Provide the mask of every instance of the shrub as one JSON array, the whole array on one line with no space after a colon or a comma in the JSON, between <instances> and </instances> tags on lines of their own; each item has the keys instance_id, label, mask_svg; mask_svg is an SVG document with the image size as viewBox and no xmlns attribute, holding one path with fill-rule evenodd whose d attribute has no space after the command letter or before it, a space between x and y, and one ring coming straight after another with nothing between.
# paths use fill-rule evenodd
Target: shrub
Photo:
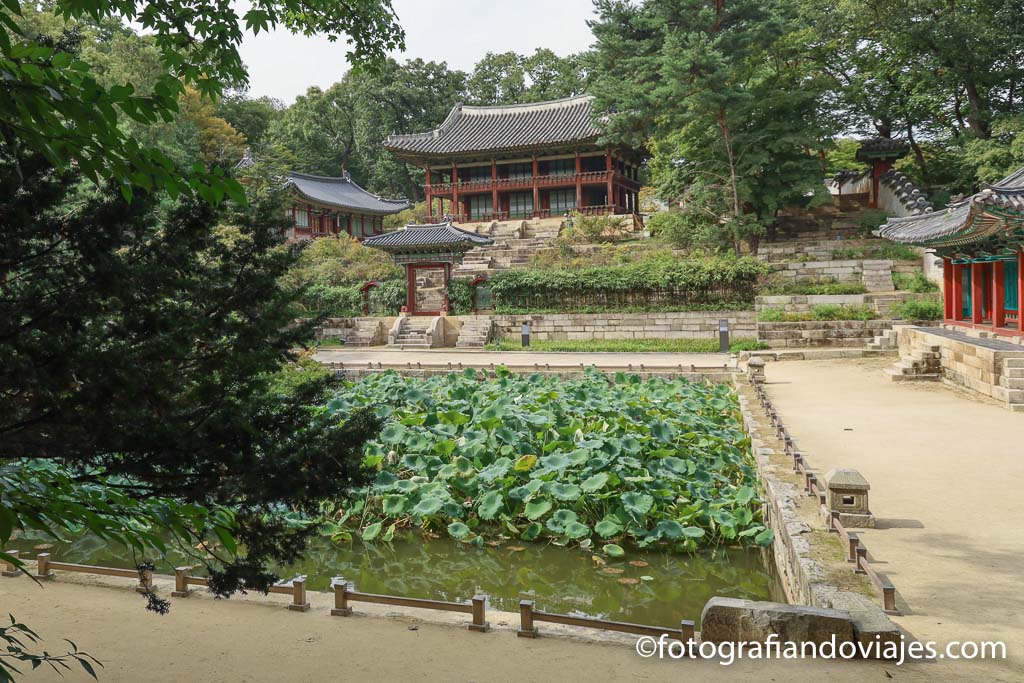
<instances>
[{"instance_id":1,"label":"shrub","mask_svg":"<svg viewBox=\"0 0 1024 683\"><path fill-rule=\"evenodd\" d=\"M427 206L425 202L418 202L413 207L395 214L388 215L383 218L383 226L385 231L388 232L398 229L409 224L422 224L426 222L427 216Z\"/></svg>"},{"instance_id":2,"label":"shrub","mask_svg":"<svg viewBox=\"0 0 1024 683\"><path fill-rule=\"evenodd\" d=\"M824 321L847 320L871 320L877 317L877 313L872 307L863 305L848 305L820 304L812 307L811 313L814 320Z\"/></svg>"},{"instance_id":3,"label":"shrub","mask_svg":"<svg viewBox=\"0 0 1024 683\"><path fill-rule=\"evenodd\" d=\"M390 256L379 250L367 248L349 235L341 235L336 238L320 238L302 246L302 252L294 267L281 279L285 287L362 285L371 280L383 281L402 278L403 270L394 264Z\"/></svg>"},{"instance_id":4,"label":"shrub","mask_svg":"<svg viewBox=\"0 0 1024 683\"><path fill-rule=\"evenodd\" d=\"M571 215L571 223L570 238L574 238L591 243L610 242L620 239L626 234L621 217L590 215L584 215L574 211Z\"/></svg>"},{"instance_id":5,"label":"shrub","mask_svg":"<svg viewBox=\"0 0 1024 683\"><path fill-rule=\"evenodd\" d=\"M917 271L910 275L899 273L893 273L893 279L896 289L902 291L908 291L921 294L935 292L939 290L939 286L930 280L929 281L922 271Z\"/></svg>"},{"instance_id":6,"label":"shrub","mask_svg":"<svg viewBox=\"0 0 1024 683\"><path fill-rule=\"evenodd\" d=\"M502 314L508 309L551 309L570 311L596 306L612 309L634 307L677 305L688 306L752 301L757 279L767 272L767 265L751 257L708 257L684 260L671 257L645 260L634 264L574 269L530 269L502 271L495 275L492 285L496 310Z\"/></svg>"},{"instance_id":7,"label":"shrub","mask_svg":"<svg viewBox=\"0 0 1024 683\"><path fill-rule=\"evenodd\" d=\"M784 309L776 307L769 307L763 309L757 313L757 322L784 322L787 316L787 312Z\"/></svg>"},{"instance_id":8,"label":"shrub","mask_svg":"<svg viewBox=\"0 0 1024 683\"><path fill-rule=\"evenodd\" d=\"M473 308L473 289L470 284L473 281L469 279L451 279L448 283L446 290L451 314L457 315L464 315L472 312Z\"/></svg>"},{"instance_id":9,"label":"shrub","mask_svg":"<svg viewBox=\"0 0 1024 683\"><path fill-rule=\"evenodd\" d=\"M832 260L856 260L860 259L877 260L917 260L921 258L920 254L912 247L902 244L884 243L866 247L858 247L835 249L832 253Z\"/></svg>"},{"instance_id":10,"label":"shrub","mask_svg":"<svg viewBox=\"0 0 1024 683\"><path fill-rule=\"evenodd\" d=\"M370 299L370 312L384 314L398 314L407 301L407 281L403 279L385 281L378 286L370 289L369 293Z\"/></svg>"},{"instance_id":11,"label":"shrub","mask_svg":"<svg viewBox=\"0 0 1024 683\"><path fill-rule=\"evenodd\" d=\"M362 295L357 286L335 286L316 284L307 288L301 301L307 315L323 315L331 317L347 317L360 315L362 307Z\"/></svg>"},{"instance_id":12,"label":"shrub","mask_svg":"<svg viewBox=\"0 0 1024 683\"><path fill-rule=\"evenodd\" d=\"M944 316L944 309L942 301L932 300L909 300L897 306L895 310L899 317L906 320L941 320Z\"/></svg>"},{"instance_id":13,"label":"shrub","mask_svg":"<svg viewBox=\"0 0 1024 683\"><path fill-rule=\"evenodd\" d=\"M865 320L872 320L878 317L876 312L871 306L857 305L845 305L823 304L812 307L811 311L801 312L787 312L781 308L774 307L766 308L758 312L757 318L758 322L797 322L813 320L822 321Z\"/></svg>"},{"instance_id":14,"label":"shrub","mask_svg":"<svg viewBox=\"0 0 1024 683\"><path fill-rule=\"evenodd\" d=\"M770 283L761 289L759 293L763 295L854 295L867 293L867 288L861 283L840 283L833 279L821 280L813 282L785 283L778 284Z\"/></svg>"}]
</instances>

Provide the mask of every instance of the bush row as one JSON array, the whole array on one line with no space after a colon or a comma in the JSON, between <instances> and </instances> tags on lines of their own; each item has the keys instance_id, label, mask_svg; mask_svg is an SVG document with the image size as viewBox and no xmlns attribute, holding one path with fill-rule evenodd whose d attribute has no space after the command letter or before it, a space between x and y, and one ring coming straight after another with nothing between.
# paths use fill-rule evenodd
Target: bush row
<instances>
[{"instance_id":1,"label":"bush row","mask_svg":"<svg viewBox=\"0 0 1024 683\"><path fill-rule=\"evenodd\" d=\"M755 258L715 256L689 260L656 259L620 266L606 266L576 269L530 269L501 271L493 277L492 288L496 311L547 309L574 311L588 307L617 308L656 306L695 306L753 301L758 279L767 272L767 266Z\"/></svg>"}]
</instances>

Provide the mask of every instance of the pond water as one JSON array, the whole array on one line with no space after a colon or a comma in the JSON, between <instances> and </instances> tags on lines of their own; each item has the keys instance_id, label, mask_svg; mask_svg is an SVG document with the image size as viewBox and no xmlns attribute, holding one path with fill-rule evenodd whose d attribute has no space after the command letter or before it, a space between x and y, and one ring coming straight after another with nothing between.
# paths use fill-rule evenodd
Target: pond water
<instances>
[{"instance_id":1,"label":"pond water","mask_svg":"<svg viewBox=\"0 0 1024 683\"><path fill-rule=\"evenodd\" d=\"M396 538L391 544L334 544L326 539L314 542L302 564L282 569L281 576L308 575L308 590L329 591L332 576L343 576L363 592L464 602L479 593L487 594L492 608L517 613L520 599L535 600L540 610L668 627L677 627L681 618L698 621L703 604L712 596L784 601L776 577L769 571L764 550L721 548L692 555L672 555L660 552L629 551L623 558L603 558L587 551L534 543L510 543L494 547L476 548L447 538L431 540L418 537ZM125 549L88 536L57 545L50 551L55 561L131 568L135 564ZM22 539L11 544L29 558L36 541ZM171 565L157 567L158 573L171 573Z\"/></svg>"}]
</instances>

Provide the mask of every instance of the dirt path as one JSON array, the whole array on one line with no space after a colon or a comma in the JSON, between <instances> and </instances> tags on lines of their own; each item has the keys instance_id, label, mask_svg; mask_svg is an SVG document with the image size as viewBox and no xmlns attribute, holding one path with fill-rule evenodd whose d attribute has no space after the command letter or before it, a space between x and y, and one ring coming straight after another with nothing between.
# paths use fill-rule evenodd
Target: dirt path
<instances>
[{"instance_id":1,"label":"dirt path","mask_svg":"<svg viewBox=\"0 0 1024 683\"><path fill-rule=\"evenodd\" d=\"M878 520L878 528L863 531L862 539L898 590L898 605L906 615L895 620L915 637L946 643L955 640L1005 640L1010 661L962 664L963 675L1008 677L1024 681L1024 597L1021 564L1024 548L1024 416L939 384L900 384L889 382L880 371L889 361L822 361L777 363L767 365L768 393L813 468L823 473L836 466L858 468L871 484L871 507Z\"/></svg>"},{"instance_id":2,"label":"dirt path","mask_svg":"<svg viewBox=\"0 0 1024 683\"><path fill-rule=\"evenodd\" d=\"M518 625L518 615L488 613L493 632L478 635L452 624L427 622L406 616L388 617L387 608L358 604L359 612L372 612L376 616L330 617L331 595L312 593L310 613L289 612L285 596L259 596L217 602L199 593L188 599L173 599L171 613L162 617L144 611L141 598L130 591L131 581L63 574L41 588L24 577L0 580L0 608L12 612L47 639L43 646L57 652L63 651L62 636L75 640L80 648L103 660L99 681L195 682L276 681L488 681L791 681L840 682L936 680L931 664L902 667L883 662L771 661L744 660L727 667L713 661L643 659L634 653L633 640L623 635L602 643L555 635L532 640L517 638L511 628ZM91 681L79 670L62 678L42 669L23 679L27 681ZM170 591L170 581L156 582L164 596ZM557 627L541 625L549 634Z\"/></svg>"}]
</instances>

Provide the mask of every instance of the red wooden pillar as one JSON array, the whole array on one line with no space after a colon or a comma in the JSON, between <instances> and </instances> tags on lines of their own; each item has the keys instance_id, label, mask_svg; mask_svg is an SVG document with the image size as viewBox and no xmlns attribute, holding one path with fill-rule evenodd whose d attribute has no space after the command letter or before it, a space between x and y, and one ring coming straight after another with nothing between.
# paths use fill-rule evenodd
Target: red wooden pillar
<instances>
[{"instance_id":1,"label":"red wooden pillar","mask_svg":"<svg viewBox=\"0 0 1024 683\"><path fill-rule=\"evenodd\" d=\"M499 212L498 200L497 177L497 169L496 160L492 160L492 172L491 176L492 180L492 218L496 220L499 216L495 215Z\"/></svg>"},{"instance_id":2,"label":"red wooden pillar","mask_svg":"<svg viewBox=\"0 0 1024 683\"><path fill-rule=\"evenodd\" d=\"M539 170L539 165L536 156L534 156L532 162L532 180L533 202L533 216L535 217L539 215L540 208L538 180Z\"/></svg>"},{"instance_id":3,"label":"red wooden pillar","mask_svg":"<svg viewBox=\"0 0 1024 683\"><path fill-rule=\"evenodd\" d=\"M575 180L576 200L575 200L577 211L582 205L582 187L580 175L581 173L581 160L579 151L577 149L575 159Z\"/></svg>"},{"instance_id":4,"label":"red wooden pillar","mask_svg":"<svg viewBox=\"0 0 1024 683\"><path fill-rule=\"evenodd\" d=\"M405 267L407 272L407 303L406 310L411 314L414 310L415 285L414 280L414 269L412 265L406 263Z\"/></svg>"},{"instance_id":5,"label":"red wooden pillar","mask_svg":"<svg viewBox=\"0 0 1024 683\"><path fill-rule=\"evenodd\" d=\"M1018 331L1024 334L1024 246L1020 246L1018 253L1018 266L1017 270L1018 278L1018 282L1016 283L1018 295L1017 302L1018 300Z\"/></svg>"},{"instance_id":6,"label":"red wooden pillar","mask_svg":"<svg viewBox=\"0 0 1024 683\"><path fill-rule=\"evenodd\" d=\"M992 268L993 274L992 293L993 291L992 313L993 327L996 329L1002 328L1005 324L1005 265L1003 261L995 261Z\"/></svg>"},{"instance_id":7,"label":"red wooden pillar","mask_svg":"<svg viewBox=\"0 0 1024 683\"><path fill-rule=\"evenodd\" d=\"M610 150L606 150L606 164L607 186L606 194L607 194L606 204L610 205L614 205L615 201L613 185L613 172L612 168L613 164L612 156Z\"/></svg>"},{"instance_id":8,"label":"red wooden pillar","mask_svg":"<svg viewBox=\"0 0 1024 683\"><path fill-rule=\"evenodd\" d=\"M972 293L971 322L975 324L980 324L983 320L984 290L984 283L983 264L978 262L970 264Z\"/></svg>"},{"instance_id":9,"label":"red wooden pillar","mask_svg":"<svg viewBox=\"0 0 1024 683\"><path fill-rule=\"evenodd\" d=\"M459 212L458 181L458 170L457 165L453 160L452 167L452 213L456 214L455 219L456 223L462 219L457 215Z\"/></svg>"},{"instance_id":10,"label":"red wooden pillar","mask_svg":"<svg viewBox=\"0 0 1024 683\"><path fill-rule=\"evenodd\" d=\"M953 284L952 288L953 294L953 315L951 319L955 321L962 319L963 313L963 282L962 269L964 266L960 264L956 264L952 266L953 274Z\"/></svg>"},{"instance_id":11,"label":"red wooden pillar","mask_svg":"<svg viewBox=\"0 0 1024 683\"><path fill-rule=\"evenodd\" d=\"M893 159L874 159L872 165L872 193L869 208L878 208L878 201L880 177L893 167Z\"/></svg>"},{"instance_id":12,"label":"red wooden pillar","mask_svg":"<svg viewBox=\"0 0 1024 683\"><path fill-rule=\"evenodd\" d=\"M955 269L950 258L943 258L943 286L944 308L944 318L947 320L955 320L955 313L954 274Z\"/></svg>"},{"instance_id":13,"label":"red wooden pillar","mask_svg":"<svg viewBox=\"0 0 1024 683\"><path fill-rule=\"evenodd\" d=\"M432 179L431 168L429 164L427 164L425 170L426 175L425 180L425 191L427 207L427 213L429 217L434 215L432 200Z\"/></svg>"}]
</instances>

